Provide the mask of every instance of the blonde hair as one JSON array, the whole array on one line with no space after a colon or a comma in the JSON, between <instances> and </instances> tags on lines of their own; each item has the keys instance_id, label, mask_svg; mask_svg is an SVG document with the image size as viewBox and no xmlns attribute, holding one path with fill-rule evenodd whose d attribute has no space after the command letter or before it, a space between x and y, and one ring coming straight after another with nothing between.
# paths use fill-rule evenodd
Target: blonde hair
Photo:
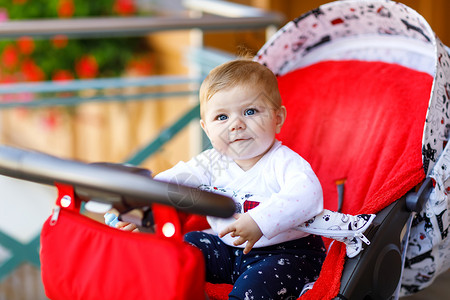
<instances>
[{"instance_id":1,"label":"blonde hair","mask_svg":"<svg viewBox=\"0 0 450 300\"><path fill-rule=\"evenodd\" d=\"M278 87L278 83L276 77L271 70L259 63L246 59L238 59L223 64L214 68L208 75L203 82L200 88L199 94L200 102L200 108L202 119L204 115L205 104L218 92L224 90L237 86L251 87L255 87L265 93L265 97L262 97L275 109L279 109L281 105L281 98Z\"/></svg>"}]
</instances>

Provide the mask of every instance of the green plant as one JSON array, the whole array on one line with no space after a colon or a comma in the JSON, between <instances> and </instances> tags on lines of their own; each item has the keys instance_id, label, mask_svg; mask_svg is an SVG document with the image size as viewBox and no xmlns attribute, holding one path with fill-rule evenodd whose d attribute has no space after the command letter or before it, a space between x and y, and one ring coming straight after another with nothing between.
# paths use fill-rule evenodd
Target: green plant
<instances>
[{"instance_id":1,"label":"green plant","mask_svg":"<svg viewBox=\"0 0 450 300\"><path fill-rule=\"evenodd\" d=\"M100 38L70 39L64 35L59 35L46 39L35 39L26 35L15 40L0 40L0 82L4 83L22 81L63 80L79 78L84 79L103 77L119 76L132 67L134 74L146 75L150 74L152 68L150 59L148 59L149 51L144 38ZM68 18L102 16L125 16L139 14L133 0L0 0L0 21L45 18Z\"/></svg>"}]
</instances>

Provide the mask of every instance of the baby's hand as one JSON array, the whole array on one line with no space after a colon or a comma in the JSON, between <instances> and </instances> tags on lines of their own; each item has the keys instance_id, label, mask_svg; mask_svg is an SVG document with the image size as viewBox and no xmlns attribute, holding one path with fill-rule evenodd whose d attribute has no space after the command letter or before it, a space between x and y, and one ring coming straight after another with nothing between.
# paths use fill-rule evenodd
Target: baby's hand
<instances>
[{"instance_id":1,"label":"baby's hand","mask_svg":"<svg viewBox=\"0 0 450 300\"><path fill-rule=\"evenodd\" d=\"M236 246L241 245L246 242L247 242L243 252L245 254L249 253L254 245L263 235L259 227L255 221L251 217L248 213L242 214L235 214L234 217L237 220L231 224L219 233L219 237L222 237L229 233L231 234L231 237L240 237L232 243Z\"/></svg>"},{"instance_id":2,"label":"baby's hand","mask_svg":"<svg viewBox=\"0 0 450 300\"><path fill-rule=\"evenodd\" d=\"M126 222L122 222L118 221L115 227L122 230L127 231L135 232L139 232L139 230L135 224Z\"/></svg>"},{"instance_id":3,"label":"baby's hand","mask_svg":"<svg viewBox=\"0 0 450 300\"><path fill-rule=\"evenodd\" d=\"M115 214L111 213L106 213L104 216L105 220L105 224L122 230L135 232L139 232L139 230L136 225L132 223L124 222L119 221L117 216Z\"/></svg>"}]
</instances>

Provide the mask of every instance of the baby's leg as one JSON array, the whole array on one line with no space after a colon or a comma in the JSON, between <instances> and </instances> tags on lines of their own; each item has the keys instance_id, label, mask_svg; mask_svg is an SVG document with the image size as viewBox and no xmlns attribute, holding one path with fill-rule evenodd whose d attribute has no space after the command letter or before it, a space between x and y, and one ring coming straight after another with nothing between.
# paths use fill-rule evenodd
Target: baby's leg
<instances>
[{"instance_id":1,"label":"baby's leg","mask_svg":"<svg viewBox=\"0 0 450 300\"><path fill-rule=\"evenodd\" d=\"M188 233L184 236L184 240L189 243L198 248L202 251L204 257L206 269L206 281L214 283L233 283L233 275L234 271L232 267L233 266L231 248L223 243L218 236L198 231Z\"/></svg>"},{"instance_id":2,"label":"baby's leg","mask_svg":"<svg viewBox=\"0 0 450 300\"><path fill-rule=\"evenodd\" d=\"M265 250L253 249L246 255L242 256L241 273L235 283L232 291L229 295L229 299L297 299L305 283L316 281L319 274L322 262L325 256L323 252L302 248L298 249L284 248L284 242L281 248L277 249L277 245L270 247L273 249L261 248ZM310 236L303 239L306 242L315 243L320 247L324 247L319 237Z\"/></svg>"}]
</instances>

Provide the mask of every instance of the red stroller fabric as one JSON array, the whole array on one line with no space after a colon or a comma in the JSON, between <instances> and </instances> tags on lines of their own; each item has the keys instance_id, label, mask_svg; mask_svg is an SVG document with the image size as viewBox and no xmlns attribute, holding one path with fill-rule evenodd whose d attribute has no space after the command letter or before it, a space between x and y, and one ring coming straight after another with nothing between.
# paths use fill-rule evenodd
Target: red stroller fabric
<instances>
[{"instance_id":1,"label":"red stroller fabric","mask_svg":"<svg viewBox=\"0 0 450 300\"><path fill-rule=\"evenodd\" d=\"M284 104L287 108L288 116L279 138L285 144L303 156L313 167L321 182L324 193L325 208L337 210L337 194L336 181L345 180L345 193L342 211L346 213L375 213L399 198L421 181L424 177L422 158L422 136L433 79L430 75L397 65L380 62L350 61L325 61L287 74L279 78L279 86Z\"/></svg>"},{"instance_id":2,"label":"red stroller fabric","mask_svg":"<svg viewBox=\"0 0 450 300\"><path fill-rule=\"evenodd\" d=\"M338 197L336 183L345 179L345 191L342 211L348 213L376 213L405 194L421 182L425 176L422 160L422 136L433 79L430 75L397 65L380 62L348 61L325 61L287 74L279 78L279 85L283 100L288 110L287 120L279 137L285 144L293 149L310 162L323 187L325 208L336 210ZM306 293L301 299L330 299L336 296L339 289L345 254L345 247L339 243L334 243L327 256L320 276L313 289Z\"/></svg>"},{"instance_id":3,"label":"red stroller fabric","mask_svg":"<svg viewBox=\"0 0 450 300\"><path fill-rule=\"evenodd\" d=\"M203 299L205 294L205 279L203 257L199 250L183 242L180 231L171 238L165 238L157 234L138 234L126 232L107 226L79 214L76 208L61 208L56 220L51 215L45 223L41 233L41 272L46 294L49 298L55 300L78 299L82 300L114 299ZM176 221L172 217L177 216L173 208L156 207L159 220L173 220L177 228Z\"/></svg>"}]
</instances>

